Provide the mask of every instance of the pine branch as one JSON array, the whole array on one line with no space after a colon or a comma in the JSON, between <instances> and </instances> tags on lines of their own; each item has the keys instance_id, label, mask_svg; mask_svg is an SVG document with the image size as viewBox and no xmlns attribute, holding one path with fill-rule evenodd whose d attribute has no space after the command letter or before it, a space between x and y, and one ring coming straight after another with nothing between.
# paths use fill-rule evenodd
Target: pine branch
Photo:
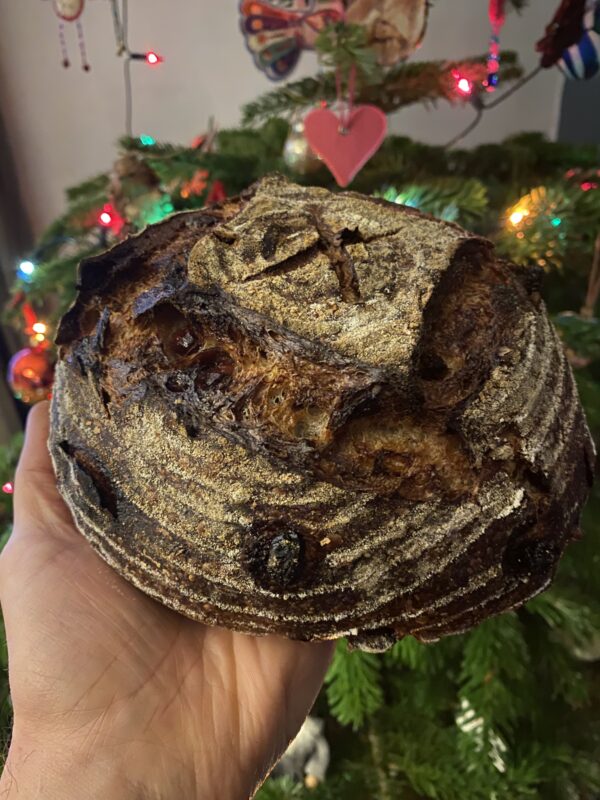
<instances>
[{"instance_id":1,"label":"pine branch","mask_svg":"<svg viewBox=\"0 0 600 800\"><path fill-rule=\"evenodd\" d=\"M28 284L18 284L18 288L25 290L29 301L42 306L47 302L49 297L53 298L51 310L45 317L45 321L52 326L62 315L72 303L76 292L77 270L79 263L84 259L102 252L105 248L96 241L91 244L85 240L78 242L74 250L67 255L61 256L39 263Z\"/></svg>"},{"instance_id":2,"label":"pine branch","mask_svg":"<svg viewBox=\"0 0 600 800\"><path fill-rule=\"evenodd\" d=\"M572 249L579 236L573 225L576 214L576 205L580 191L562 181L561 184L537 186L519 198L507 210L496 240L500 253L519 264L534 263L547 269L562 268L568 249Z\"/></svg>"},{"instance_id":3,"label":"pine branch","mask_svg":"<svg viewBox=\"0 0 600 800\"><path fill-rule=\"evenodd\" d=\"M428 183L402 185L398 189L391 187L380 193L374 193L390 201L416 208L448 221L458 221L462 224L467 225L472 224L483 216L488 207L487 191L483 183L477 179L447 177L435 180Z\"/></svg>"},{"instance_id":4,"label":"pine branch","mask_svg":"<svg viewBox=\"0 0 600 800\"><path fill-rule=\"evenodd\" d=\"M457 72L477 84L483 81L487 73L486 55L455 61L420 62L403 63L387 72L376 86L364 84L358 93L357 103L373 103L388 113L408 105L420 102L433 102L442 98L452 103L465 102L465 98L456 91L456 82L452 72ZM305 108L322 100L333 102L336 98L335 72L329 71L316 78L305 78L274 89L244 106L242 110L242 125L252 125L275 116L286 115L299 108ZM501 65L500 76L503 81L513 80L522 76L523 71L514 52L506 51L501 54Z\"/></svg>"},{"instance_id":5,"label":"pine branch","mask_svg":"<svg viewBox=\"0 0 600 800\"><path fill-rule=\"evenodd\" d=\"M299 800L305 796L302 785L294 782L291 778L287 777L278 778L267 781L256 795L254 800Z\"/></svg>"},{"instance_id":6,"label":"pine branch","mask_svg":"<svg viewBox=\"0 0 600 800\"><path fill-rule=\"evenodd\" d=\"M349 651L346 641L342 639L337 644L333 659L325 680L327 686L326 693L332 715L343 725L351 725L355 730L361 727L365 720L382 705L383 695L380 679L380 661L377 656L357 650Z\"/></svg>"},{"instance_id":7,"label":"pine branch","mask_svg":"<svg viewBox=\"0 0 600 800\"><path fill-rule=\"evenodd\" d=\"M364 26L341 22L326 27L319 35L316 41L315 48L319 54L321 64L331 70L339 69L345 76L353 67L356 71L359 85L368 85L380 81L382 77L382 70L377 61L377 55L373 47L369 44L367 31Z\"/></svg>"},{"instance_id":8,"label":"pine branch","mask_svg":"<svg viewBox=\"0 0 600 800\"><path fill-rule=\"evenodd\" d=\"M107 190L109 182L109 177L107 173L103 173L89 179L78 185L73 187L67 188L65 192L68 204L76 203L82 198L92 195L105 194Z\"/></svg>"},{"instance_id":9,"label":"pine branch","mask_svg":"<svg viewBox=\"0 0 600 800\"><path fill-rule=\"evenodd\" d=\"M596 618L590 609L580 602L572 600L555 590L549 590L530 601L525 608L526 612L539 615L551 629L569 637L576 644L585 644L596 634L600 632L600 619Z\"/></svg>"},{"instance_id":10,"label":"pine branch","mask_svg":"<svg viewBox=\"0 0 600 800\"><path fill-rule=\"evenodd\" d=\"M505 730L514 724L517 718L523 711L524 698L514 693L515 684L526 685L529 674L529 653L520 621L514 613L508 613L486 621L480 625L467 637L460 677L460 696L475 712L483 717L487 727L491 729L499 727Z\"/></svg>"}]
</instances>

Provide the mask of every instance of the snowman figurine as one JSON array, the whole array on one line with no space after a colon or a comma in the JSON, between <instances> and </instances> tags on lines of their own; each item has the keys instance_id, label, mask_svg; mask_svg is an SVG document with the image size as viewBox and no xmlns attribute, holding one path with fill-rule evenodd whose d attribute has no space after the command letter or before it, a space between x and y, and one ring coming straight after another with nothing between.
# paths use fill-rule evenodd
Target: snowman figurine
<instances>
[{"instance_id":1,"label":"snowman figurine","mask_svg":"<svg viewBox=\"0 0 600 800\"><path fill-rule=\"evenodd\" d=\"M325 778L330 758L330 751L329 746L323 734L324 720L308 716L299 731L272 772L273 777L289 776L294 780L301 782L308 788L316 788Z\"/></svg>"}]
</instances>

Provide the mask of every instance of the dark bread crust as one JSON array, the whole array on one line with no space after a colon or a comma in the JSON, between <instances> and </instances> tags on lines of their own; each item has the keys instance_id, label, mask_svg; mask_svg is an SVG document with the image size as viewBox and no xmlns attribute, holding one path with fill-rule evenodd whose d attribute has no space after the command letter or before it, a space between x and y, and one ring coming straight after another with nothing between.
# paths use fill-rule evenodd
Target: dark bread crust
<instances>
[{"instance_id":1,"label":"dark bread crust","mask_svg":"<svg viewBox=\"0 0 600 800\"><path fill-rule=\"evenodd\" d=\"M348 635L364 649L382 649L409 632L425 641L466 629L491 614L517 606L549 584L566 543L575 536L591 476L593 449L569 366L529 273L497 259L490 243L416 211L358 195L297 187L274 175L220 206L175 216L81 265L79 296L59 328L60 359L52 408L51 450L61 490L82 532L108 562L142 590L192 618L254 633L276 632L302 640Z\"/></svg>"}]
</instances>

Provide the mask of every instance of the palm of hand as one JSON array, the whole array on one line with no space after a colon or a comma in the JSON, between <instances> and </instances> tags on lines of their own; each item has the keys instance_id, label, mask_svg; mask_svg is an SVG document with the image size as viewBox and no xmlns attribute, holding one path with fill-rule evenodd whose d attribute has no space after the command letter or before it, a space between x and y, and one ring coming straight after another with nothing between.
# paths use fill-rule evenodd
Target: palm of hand
<instances>
[{"instance_id":1,"label":"palm of hand","mask_svg":"<svg viewBox=\"0 0 600 800\"><path fill-rule=\"evenodd\" d=\"M201 625L166 609L128 584L108 567L74 528L69 512L57 493L45 443L47 409L35 408L29 428L28 439L16 481L15 530L0 560L1 595L9 648L9 674L16 722L41 744L60 732L61 739L88 758L124 761L130 780L152 784L167 774L177 774L177 783L192 798L202 782L202 797L212 797L205 787L214 785L214 797L246 798L299 728L320 686L331 652L331 646L293 642L273 636L257 638Z\"/></svg>"}]
</instances>

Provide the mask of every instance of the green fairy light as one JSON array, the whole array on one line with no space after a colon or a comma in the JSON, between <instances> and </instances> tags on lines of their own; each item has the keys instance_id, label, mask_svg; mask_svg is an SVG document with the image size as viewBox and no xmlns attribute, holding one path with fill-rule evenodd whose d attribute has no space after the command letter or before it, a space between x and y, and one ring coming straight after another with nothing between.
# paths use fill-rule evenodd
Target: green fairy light
<instances>
[{"instance_id":1,"label":"green fairy light","mask_svg":"<svg viewBox=\"0 0 600 800\"><path fill-rule=\"evenodd\" d=\"M156 140L151 136L150 135L142 134L139 138L141 144L145 146L151 146L155 144L156 144Z\"/></svg>"},{"instance_id":2,"label":"green fairy light","mask_svg":"<svg viewBox=\"0 0 600 800\"><path fill-rule=\"evenodd\" d=\"M169 197L168 196L160 199L144 208L140 215L142 222L146 225L154 224L162 220L174 211L174 207Z\"/></svg>"},{"instance_id":3,"label":"green fairy light","mask_svg":"<svg viewBox=\"0 0 600 800\"><path fill-rule=\"evenodd\" d=\"M551 222L551 224L555 227L557 227L561 225L562 220L558 217L554 217Z\"/></svg>"}]
</instances>

